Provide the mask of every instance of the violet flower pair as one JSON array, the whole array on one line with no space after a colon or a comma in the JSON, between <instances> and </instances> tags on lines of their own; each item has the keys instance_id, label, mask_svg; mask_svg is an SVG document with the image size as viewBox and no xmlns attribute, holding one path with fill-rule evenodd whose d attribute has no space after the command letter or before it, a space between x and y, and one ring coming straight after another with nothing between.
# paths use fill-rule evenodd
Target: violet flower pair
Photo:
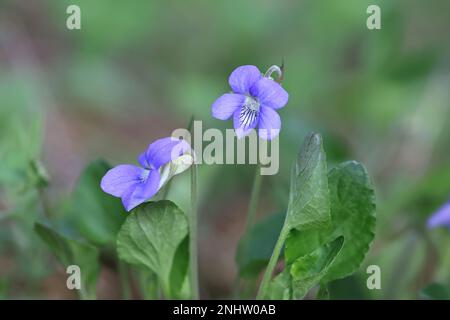
<instances>
[{"instance_id":1,"label":"violet flower pair","mask_svg":"<svg viewBox=\"0 0 450 320\"><path fill-rule=\"evenodd\" d=\"M272 72L276 71L281 74L281 70L276 66L271 67L264 77L256 66L247 65L236 68L229 77L229 84L233 92L222 95L212 105L212 116L223 121L233 117L235 131L238 138L248 135L254 128L258 127L258 135L264 139L270 140L278 136L281 126L281 120L276 110L285 106L288 100L288 93L276 82L270 76ZM103 191L115 197L120 197L125 208L128 211L149 200L164 186L171 177L188 169L194 162L193 153L187 141L170 137L157 140L149 145L148 149L137 158L141 167L129 164L121 164L108 171L102 179L101 186Z\"/></svg>"}]
</instances>

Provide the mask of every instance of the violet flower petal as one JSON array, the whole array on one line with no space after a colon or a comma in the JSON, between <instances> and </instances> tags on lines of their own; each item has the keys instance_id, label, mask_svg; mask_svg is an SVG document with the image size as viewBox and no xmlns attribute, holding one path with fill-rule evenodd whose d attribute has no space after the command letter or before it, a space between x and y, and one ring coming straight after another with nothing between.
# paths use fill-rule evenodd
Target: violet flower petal
<instances>
[{"instance_id":1,"label":"violet flower petal","mask_svg":"<svg viewBox=\"0 0 450 320\"><path fill-rule=\"evenodd\" d=\"M271 140L279 134L281 126L281 121L280 117L276 111L272 108L261 105L260 110L258 129L258 134L260 138L267 140Z\"/></svg>"},{"instance_id":2,"label":"violet flower petal","mask_svg":"<svg viewBox=\"0 0 450 320\"><path fill-rule=\"evenodd\" d=\"M288 93L282 88L280 84L270 79L266 78L262 78L250 88L250 94L258 99L261 104L274 109L278 109L283 107L287 104L289 97Z\"/></svg>"},{"instance_id":3,"label":"violet flower petal","mask_svg":"<svg viewBox=\"0 0 450 320\"><path fill-rule=\"evenodd\" d=\"M177 158L183 154L190 149L189 144L185 141L177 138L171 137L159 139L154 142L150 144L146 152L146 161L150 164L152 169L159 169L163 165Z\"/></svg>"},{"instance_id":4,"label":"violet flower petal","mask_svg":"<svg viewBox=\"0 0 450 320\"><path fill-rule=\"evenodd\" d=\"M150 169L151 165L147 160L146 154L146 150L145 152L141 153L138 158L138 161L139 163L143 168Z\"/></svg>"},{"instance_id":5,"label":"violet flower petal","mask_svg":"<svg viewBox=\"0 0 450 320\"><path fill-rule=\"evenodd\" d=\"M157 193L160 179L160 176L158 170L150 170L146 179L140 183L130 187L122 196L122 202L126 210L130 211L139 205L148 200Z\"/></svg>"},{"instance_id":6,"label":"violet flower petal","mask_svg":"<svg viewBox=\"0 0 450 320\"><path fill-rule=\"evenodd\" d=\"M247 126L243 126L240 119L241 112L242 108L238 108L233 115L233 119L235 132L236 134L239 139L249 134L253 128L255 128L258 122L258 118L254 118L256 119L251 124Z\"/></svg>"},{"instance_id":7,"label":"violet flower petal","mask_svg":"<svg viewBox=\"0 0 450 320\"><path fill-rule=\"evenodd\" d=\"M446 226L450 228L450 201L449 201L438 209L428 220L426 225L430 228L434 228L440 226Z\"/></svg>"},{"instance_id":8,"label":"violet flower petal","mask_svg":"<svg viewBox=\"0 0 450 320\"><path fill-rule=\"evenodd\" d=\"M211 110L212 108L212 117L222 120L226 120L232 116L236 110L244 105L246 99L246 95L236 94L231 94L227 93L229 94L224 94L217 99L212 105Z\"/></svg>"},{"instance_id":9,"label":"violet flower petal","mask_svg":"<svg viewBox=\"0 0 450 320\"><path fill-rule=\"evenodd\" d=\"M262 74L256 66L250 65L245 65L237 68L233 71L229 77L229 84L233 91L233 92L243 94L248 94L250 89L256 82L262 78Z\"/></svg>"},{"instance_id":10,"label":"violet flower petal","mask_svg":"<svg viewBox=\"0 0 450 320\"><path fill-rule=\"evenodd\" d=\"M109 170L104 176L101 181L101 187L103 191L116 197L121 197L126 191L140 183L142 179L146 174L146 170L133 165L123 164L115 167Z\"/></svg>"}]
</instances>

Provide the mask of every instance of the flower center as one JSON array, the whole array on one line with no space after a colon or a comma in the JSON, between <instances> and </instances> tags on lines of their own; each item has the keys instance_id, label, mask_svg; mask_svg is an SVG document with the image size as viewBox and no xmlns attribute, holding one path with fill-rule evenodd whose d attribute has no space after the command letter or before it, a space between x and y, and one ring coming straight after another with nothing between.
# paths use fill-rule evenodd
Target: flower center
<instances>
[{"instance_id":1,"label":"flower center","mask_svg":"<svg viewBox=\"0 0 450 320\"><path fill-rule=\"evenodd\" d=\"M141 183L145 183L146 182L148 177L150 173L150 170L146 169L141 175L140 177L140 181Z\"/></svg>"},{"instance_id":2,"label":"flower center","mask_svg":"<svg viewBox=\"0 0 450 320\"><path fill-rule=\"evenodd\" d=\"M257 118L259 113L260 103L255 99L253 97L247 96L244 104L241 110L239 118L242 127L247 128L251 126Z\"/></svg>"}]
</instances>

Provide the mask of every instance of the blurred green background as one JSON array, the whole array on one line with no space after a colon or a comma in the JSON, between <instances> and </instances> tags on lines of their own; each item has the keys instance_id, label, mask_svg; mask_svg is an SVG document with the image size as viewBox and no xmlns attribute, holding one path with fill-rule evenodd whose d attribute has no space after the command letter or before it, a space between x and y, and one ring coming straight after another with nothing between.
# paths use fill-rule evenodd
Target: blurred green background
<instances>
[{"instance_id":1,"label":"blurred green background","mask_svg":"<svg viewBox=\"0 0 450 320\"><path fill-rule=\"evenodd\" d=\"M330 167L343 160L354 159L366 165L376 187L378 204L377 237L363 265L353 277L336 282L331 289L332 298L393 299L420 298L419 291L432 281L450 285L450 232L446 229L426 230L426 218L450 197L450 2L410 0L345 0L163 1L49 0L32 1L0 0L0 298L75 298L65 287L66 274L33 232L33 223L48 214L70 233L69 196L83 167L94 159L103 158L114 164L131 161L155 139L170 135L173 129L187 126L191 114L203 122L203 127L230 128L233 124L210 118L210 105L220 95L229 90L227 79L231 71L239 65L254 64L264 71L273 64L285 63L285 77L283 85L290 95L289 104L279 112L283 121L280 139L280 171L278 175L264 178L263 192L258 211L260 217L284 210L287 202L290 166L305 135L312 130L322 133ZM200 209L200 279L203 298L219 298L229 296L236 270L234 259L236 244L243 232L254 170L252 166L204 166L199 167ZM98 289L99 298L120 298L115 269L103 264ZM185 174L174 181L169 197L183 208L188 204L189 175ZM382 290L368 290L366 286L366 265L379 264L382 274ZM382 29L371 31L366 28L366 9L371 3L381 6ZM67 30L66 25L66 7L75 3L81 7L82 30ZM49 185L44 189L38 172L45 169L49 177Z\"/></svg>"}]
</instances>

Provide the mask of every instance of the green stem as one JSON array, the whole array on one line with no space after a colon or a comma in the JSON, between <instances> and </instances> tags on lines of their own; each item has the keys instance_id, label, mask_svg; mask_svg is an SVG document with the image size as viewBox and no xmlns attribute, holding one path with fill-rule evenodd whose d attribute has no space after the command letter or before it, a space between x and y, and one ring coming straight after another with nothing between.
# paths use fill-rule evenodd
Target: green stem
<instances>
[{"instance_id":1,"label":"green stem","mask_svg":"<svg viewBox=\"0 0 450 320\"><path fill-rule=\"evenodd\" d=\"M261 166L259 162L258 162L257 166L256 166L252 189L247 216L246 226L245 233L247 234L252 226L254 222L257 210L257 205L258 205L261 188L262 182L262 176L260 173L260 168Z\"/></svg>"},{"instance_id":2,"label":"green stem","mask_svg":"<svg viewBox=\"0 0 450 320\"><path fill-rule=\"evenodd\" d=\"M190 232L189 236L190 272L190 277L191 295L192 299L197 300L199 299L198 274L198 257L197 250L198 246L197 239L197 179L197 166L195 160L190 170L191 174L191 211L189 217ZM193 141L193 133L191 129L191 138Z\"/></svg>"},{"instance_id":3,"label":"green stem","mask_svg":"<svg viewBox=\"0 0 450 320\"><path fill-rule=\"evenodd\" d=\"M257 296L258 301L267 297L267 292L272 276L274 270L278 261L282 249L285 241L289 232L288 228L283 227L283 228L277 241L273 252L265 272Z\"/></svg>"},{"instance_id":4,"label":"green stem","mask_svg":"<svg viewBox=\"0 0 450 320\"><path fill-rule=\"evenodd\" d=\"M260 173L261 164L258 162L256 167L250 199L249 205L247 213L247 218L246 222L245 231L243 238L247 235L251 228L255 220L262 182L262 176ZM239 274L237 274L233 285L233 296L238 299L241 283L239 278ZM244 249L248 243L244 243L243 245Z\"/></svg>"}]
</instances>

